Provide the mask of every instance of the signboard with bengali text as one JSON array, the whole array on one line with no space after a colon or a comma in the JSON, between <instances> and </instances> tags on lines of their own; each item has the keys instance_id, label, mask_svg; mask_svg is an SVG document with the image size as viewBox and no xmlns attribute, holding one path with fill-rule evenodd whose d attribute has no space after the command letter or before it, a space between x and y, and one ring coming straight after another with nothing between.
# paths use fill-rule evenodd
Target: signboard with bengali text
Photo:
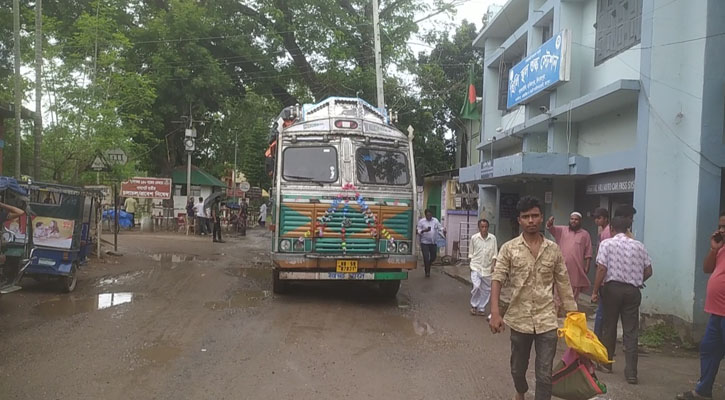
<instances>
[{"instance_id":1,"label":"signboard with bengali text","mask_svg":"<svg viewBox=\"0 0 725 400\"><path fill-rule=\"evenodd\" d=\"M528 56L509 70L507 108L511 108L531 98L537 94L555 85L569 80L571 57L571 33L567 30L563 30L550 39Z\"/></svg>"},{"instance_id":2,"label":"signboard with bengali text","mask_svg":"<svg viewBox=\"0 0 725 400\"><path fill-rule=\"evenodd\" d=\"M147 198L154 199L171 199L172 189L172 180L169 178L135 177L121 184L121 197Z\"/></svg>"}]
</instances>

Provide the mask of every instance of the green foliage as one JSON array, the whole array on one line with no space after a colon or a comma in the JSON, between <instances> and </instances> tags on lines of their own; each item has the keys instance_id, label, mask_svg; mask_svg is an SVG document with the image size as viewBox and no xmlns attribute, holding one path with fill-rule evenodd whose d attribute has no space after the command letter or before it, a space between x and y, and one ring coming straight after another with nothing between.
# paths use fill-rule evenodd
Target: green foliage
<instances>
[{"instance_id":1,"label":"green foliage","mask_svg":"<svg viewBox=\"0 0 725 400\"><path fill-rule=\"evenodd\" d=\"M46 111L42 155L43 179L71 183L91 182L96 175L86 169L98 152L114 148L124 149L133 162L113 172L121 177L133 174L164 175L186 162L182 139L191 115L199 136L192 162L220 177L234 164L234 146L237 142L237 164L253 185L267 187L270 181L263 168L269 125L284 105L317 101L329 96L358 96L375 103L375 79L371 1L367 0L249 0L169 0L112 2L105 0L70 0L44 3L45 61L44 82L51 108ZM386 76L385 84L387 104L400 112L400 128L415 127L416 166L420 174L453 168L455 142L449 137L460 128L458 113L466 91L467 65L482 56L470 47L476 33L473 24L462 24L451 38L446 31L429 33L424 39L435 48L430 55L412 55L407 43L418 30L415 15L452 11L450 1L435 1L431 7L423 0L382 0L380 14L384 69L394 65L397 71L413 75L415 86L407 86L400 77ZM11 86L12 48L12 11L2 8L0 16L0 60L0 101L4 100ZM23 5L24 55L32 52L33 7ZM24 173L32 150L23 142ZM32 65L32 57L23 56L26 68ZM30 135L30 124L25 123L24 133ZM13 160L6 155L6 167Z\"/></svg>"},{"instance_id":2,"label":"green foliage","mask_svg":"<svg viewBox=\"0 0 725 400\"><path fill-rule=\"evenodd\" d=\"M679 343L680 339L677 333L671 325L664 323L660 323L647 328L642 331L639 337L639 341L642 345L653 348L659 348L667 344Z\"/></svg>"}]
</instances>

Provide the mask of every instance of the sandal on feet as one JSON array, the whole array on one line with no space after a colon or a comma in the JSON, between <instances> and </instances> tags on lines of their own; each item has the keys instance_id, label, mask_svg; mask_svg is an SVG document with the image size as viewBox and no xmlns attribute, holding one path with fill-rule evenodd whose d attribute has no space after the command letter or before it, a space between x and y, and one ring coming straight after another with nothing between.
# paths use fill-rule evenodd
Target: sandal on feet
<instances>
[{"instance_id":1,"label":"sandal on feet","mask_svg":"<svg viewBox=\"0 0 725 400\"><path fill-rule=\"evenodd\" d=\"M692 390L692 391L685 392L677 395L676 398L678 400L691 400L706 399L710 400L713 398L711 397L699 395L696 391Z\"/></svg>"}]
</instances>

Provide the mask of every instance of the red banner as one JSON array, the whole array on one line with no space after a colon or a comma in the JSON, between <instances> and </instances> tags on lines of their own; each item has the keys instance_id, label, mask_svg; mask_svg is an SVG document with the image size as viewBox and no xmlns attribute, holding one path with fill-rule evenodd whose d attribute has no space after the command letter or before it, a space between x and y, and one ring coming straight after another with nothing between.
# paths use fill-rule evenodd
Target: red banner
<instances>
[{"instance_id":1,"label":"red banner","mask_svg":"<svg viewBox=\"0 0 725 400\"><path fill-rule=\"evenodd\" d=\"M149 198L154 199L171 199L172 189L172 180L168 178L135 177L121 184L121 197Z\"/></svg>"},{"instance_id":2,"label":"red banner","mask_svg":"<svg viewBox=\"0 0 725 400\"><path fill-rule=\"evenodd\" d=\"M244 193L241 189L237 189L235 194L233 189L228 187L226 191L227 198L228 197L237 197L244 198L245 196L245 191Z\"/></svg>"}]
</instances>

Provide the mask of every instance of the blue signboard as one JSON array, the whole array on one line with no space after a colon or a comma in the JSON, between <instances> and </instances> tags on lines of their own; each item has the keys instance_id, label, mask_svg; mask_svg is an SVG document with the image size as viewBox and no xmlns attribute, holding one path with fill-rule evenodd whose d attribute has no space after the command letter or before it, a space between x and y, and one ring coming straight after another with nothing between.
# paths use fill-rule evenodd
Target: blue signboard
<instances>
[{"instance_id":1,"label":"blue signboard","mask_svg":"<svg viewBox=\"0 0 725 400\"><path fill-rule=\"evenodd\" d=\"M536 50L509 70L507 108L510 108L527 100L546 89L569 79L571 37L568 30L564 30L555 35Z\"/></svg>"}]
</instances>

